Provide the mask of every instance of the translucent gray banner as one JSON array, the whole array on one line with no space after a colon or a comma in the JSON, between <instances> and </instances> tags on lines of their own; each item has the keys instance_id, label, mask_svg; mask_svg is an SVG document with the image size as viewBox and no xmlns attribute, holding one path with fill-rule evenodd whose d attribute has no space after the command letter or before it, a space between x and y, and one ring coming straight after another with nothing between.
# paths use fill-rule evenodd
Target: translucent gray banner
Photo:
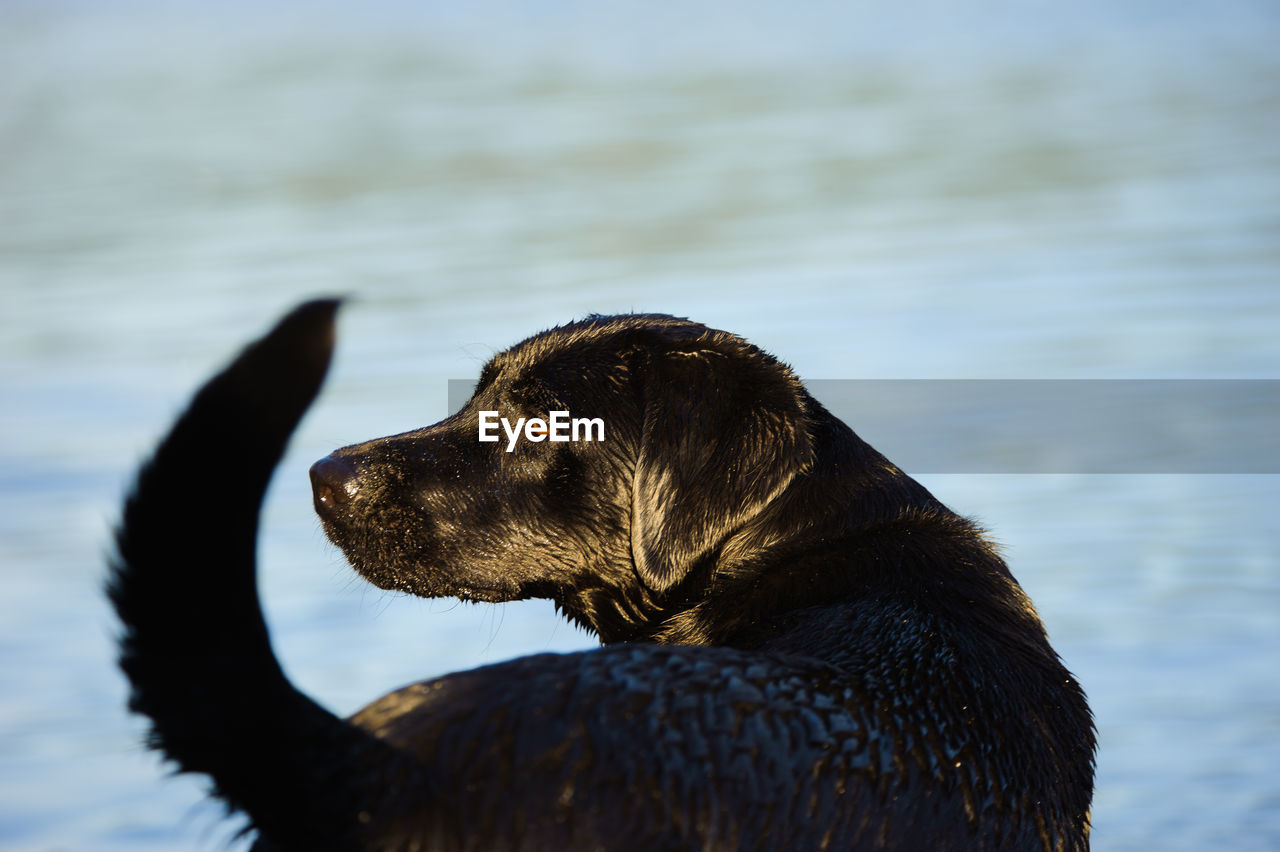
<instances>
[{"instance_id":1,"label":"translucent gray banner","mask_svg":"<svg viewBox=\"0 0 1280 852\"><path fill-rule=\"evenodd\" d=\"M1280 380L812 380L805 383L811 394L873 446L907 472L921 474L992 473L1088 473L1125 474L1198 473L1280 473ZM449 381L450 412L460 409L470 394L474 381Z\"/></svg>"}]
</instances>

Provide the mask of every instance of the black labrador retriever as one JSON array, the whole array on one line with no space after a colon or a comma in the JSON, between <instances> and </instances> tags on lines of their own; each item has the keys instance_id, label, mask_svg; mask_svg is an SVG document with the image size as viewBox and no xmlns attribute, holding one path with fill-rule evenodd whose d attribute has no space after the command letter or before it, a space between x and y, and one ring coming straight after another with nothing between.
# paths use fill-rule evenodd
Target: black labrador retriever
<instances>
[{"instance_id":1,"label":"black labrador retriever","mask_svg":"<svg viewBox=\"0 0 1280 852\"><path fill-rule=\"evenodd\" d=\"M185 771L210 775L216 796L248 815L262 850L1086 849L1093 780L1094 730L1083 692L1050 647L1034 608L982 533L881 456L814 400L785 365L731 334L663 315L596 316L536 335L492 359L465 409L436 426L339 450L312 468L315 502L326 531L360 573L382 588L481 601L550 597L570 619L598 633L604 648L575 654L533 656L408 686L342 721L292 687L272 653L255 590L254 552L260 500L288 438L322 383L332 344L333 301L300 307L202 389L142 471L124 510L108 591L124 624L120 663L132 682L131 708L153 720L151 742Z\"/></svg>"}]
</instances>

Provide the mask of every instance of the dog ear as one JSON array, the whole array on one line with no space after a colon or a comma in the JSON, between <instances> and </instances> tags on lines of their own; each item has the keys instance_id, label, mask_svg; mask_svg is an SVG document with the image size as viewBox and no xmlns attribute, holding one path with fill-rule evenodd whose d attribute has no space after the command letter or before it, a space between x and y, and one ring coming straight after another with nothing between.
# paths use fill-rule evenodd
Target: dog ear
<instances>
[{"instance_id":1,"label":"dog ear","mask_svg":"<svg viewBox=\"0 0 1280 852\"><path fill-rule=\"evenodd\" d=\"M714 331L651 350L644 376L644 419L633 486L631 546L634 564L642 581L652 590L663 592L681 581L692 567L759 512L813 461L802 387L789 369L760 350L727 333Z\"/></svg>"}]
</instances>

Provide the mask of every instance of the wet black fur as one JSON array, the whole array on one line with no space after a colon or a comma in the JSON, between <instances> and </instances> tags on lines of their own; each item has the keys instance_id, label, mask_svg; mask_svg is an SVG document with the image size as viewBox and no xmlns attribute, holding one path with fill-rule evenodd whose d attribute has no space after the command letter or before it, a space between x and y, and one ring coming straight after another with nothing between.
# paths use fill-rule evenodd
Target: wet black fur
<instances>
[{"instance_id":1,"label":"wet black fur","mask_svg":"<svg viewBox=\"0 0 1280 852\"><path fill-rule=\"evenodd\" d=\"M466 408L436 426L339 450L312 469L316 500L326 531L360 573L382 588L484 601L545 597L603 640L597 651L530 657L429 681L392 693L343 722L293 690L271 652L255 592L253 551L260 498L288 437L320 385L329 358L334 303L304 305L205 387L144 470L125 510L109 590L125 628L120 662L133 684L132 708L153 719L153 743L184 770L209 774L221 799L250 817L263 849L1086 849L1095 739L1084 695L1049 645L1034 609L980 530L938 502L814 401L785 366L733 335L662 315L594 317L537 335L492 359ZM486 408L514 420L559 409L606 422L603 443L479 443L476 418Z\"/></svg>"}]
</instances>

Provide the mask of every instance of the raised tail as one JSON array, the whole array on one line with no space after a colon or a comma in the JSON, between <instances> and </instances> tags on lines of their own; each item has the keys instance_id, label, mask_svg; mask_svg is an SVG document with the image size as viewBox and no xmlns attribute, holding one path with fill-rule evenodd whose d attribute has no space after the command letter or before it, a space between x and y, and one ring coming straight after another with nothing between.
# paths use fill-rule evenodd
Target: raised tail
<instances>
[{"instance_id":1,"label":"raised tail","mask_svg":"<svg viewBox=\"0 0 1280 852\"><path fill-rule=\"evenodd\" d=\"M389 786L403 780L406 761L387 745L323 709L289 684L271 649L256 590L255 552L259 511L267 484L290 436L319 389L330 361L336 300L302 304L202 388L140 473L118 530L106 590L123 624L119 662L132 685L129 708L152 719L149 746L160 750L184 772L207 773L214 781L214 794L247 815L263 837L282 849L353 849L369 846L365 832L377 805L366 800L384 774Z\"/></svg>"}]
</instances>

